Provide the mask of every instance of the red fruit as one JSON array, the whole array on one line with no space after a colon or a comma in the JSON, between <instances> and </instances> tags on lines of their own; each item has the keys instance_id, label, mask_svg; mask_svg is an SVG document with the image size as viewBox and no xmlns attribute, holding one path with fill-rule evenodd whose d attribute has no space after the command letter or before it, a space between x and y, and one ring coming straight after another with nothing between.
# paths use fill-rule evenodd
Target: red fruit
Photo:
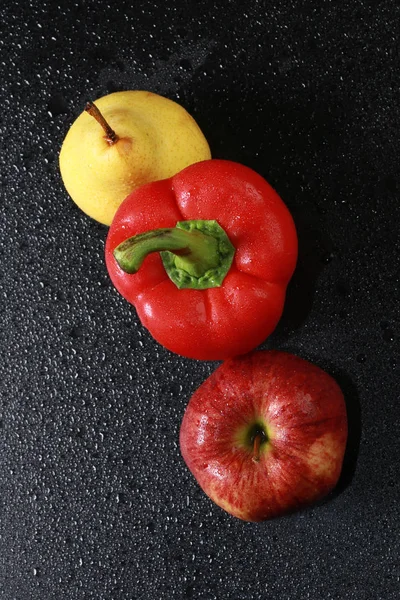
<instances>
[{"instance_id":1,"label":"red fruit","mask_svg":"<svg viewBox=\"0 0 400 600\"><path fill-rule=\"evenodd\" d=\"M226 361L207 379L193 395L187 407L181 427L180 436L181 453L188 467L206 494L218 505L233 515L247 521L261 521L300 509L323 498L335 487L340 476L347 438L347 418L344 397L338 385L332 377L318 367L300 358L284 352L262 351Z\"/></svg>"}]
</instances>

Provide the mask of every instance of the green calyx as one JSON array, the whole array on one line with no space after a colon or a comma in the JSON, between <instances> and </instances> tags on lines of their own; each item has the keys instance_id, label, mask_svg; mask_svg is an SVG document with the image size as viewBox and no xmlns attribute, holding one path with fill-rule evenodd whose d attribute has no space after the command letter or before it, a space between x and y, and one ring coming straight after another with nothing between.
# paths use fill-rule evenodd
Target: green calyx
<instances>
[{"instance_id":1,"label":"green calyx","mask_svg":"<svg viewBox=\"0 0 400 600\"><path fill-rule=\"evenodd\" d=\"M224 230L215 220L193 220L178 222L175 228L167 228L150 231L130 238L120 244L114 251L114 256L122 270L131 274L137 272L147 255L153 252L159 252L165 269L169 277L179 289L187 288L198 289L204 289L221 286L223 281L231 266L235 250Z\"/></svg>"}]
</instances>

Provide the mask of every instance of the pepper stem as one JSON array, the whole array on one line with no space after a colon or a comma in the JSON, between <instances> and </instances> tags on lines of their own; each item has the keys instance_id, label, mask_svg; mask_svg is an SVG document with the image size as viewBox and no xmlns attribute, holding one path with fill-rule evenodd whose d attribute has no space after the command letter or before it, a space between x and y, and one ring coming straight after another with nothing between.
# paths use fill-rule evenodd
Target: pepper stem
<instances>
[{"instance_id":1,"label":"pepper stem","mask_svg":"<svg viewBox=\"0 0 400 600\"><path fill-rule=\"evenodd\" d=\"M127 239L116 247L114 251L114 256L121 269L128 274L133 274L137 272L148 255L155 252L160 252L163 264L168 276L178 288L206 289L212 287L219 287L222 283L231 266L235 250L225 232L216 221L196 220L179 222L174 228L163 228L142 233Z\"/></svg>"},{"instance_id":2,"label":"pepper stem","mask_svg":"<svg viewBox=\"0 0 400 600\"><path fill-rule=\"evenodd\" d=\"M98 108L94 103L89 101L85 107L85 111L89 114L96 119L96 120L101 126L105 132L105 139L110 146L116 143L119 139L118 135L115 132L110 126Z\"/></svg>"},{"instance_id":3,"label":"pepper stem","mask_svg":"<svg viewBox=\"0 0 400 600\"><path fill-rule=\"evenodd\" d=\"M114 251L114 255L120 267L127 273L133 274L137 272L148 254L161 251L169 251L179 257L180 266L190 274L198 277L218 264L218 252L217 243L215 239L198 231L189 232L179 228L165 228L147 232L130 238L118 246Z\"/></svg>"}]
</instances>

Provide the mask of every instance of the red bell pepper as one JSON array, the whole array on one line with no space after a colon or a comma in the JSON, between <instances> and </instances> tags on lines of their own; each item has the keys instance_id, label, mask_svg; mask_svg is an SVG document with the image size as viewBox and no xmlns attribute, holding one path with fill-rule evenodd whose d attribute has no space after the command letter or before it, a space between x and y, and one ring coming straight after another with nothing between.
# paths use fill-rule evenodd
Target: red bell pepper
<instances>
[{"instance_id":1,"label":"red bell pepper","mask_svg":"<svg viewBox=\"0 0 400 600\"><path fill-rule=\"evenodd\" d=\"M119 292L134 306L141 321L157 341L170 350L186 357L205 360L219 360L246 353L260 344L275 328L282 314L287 285L293 273L297 258L297 235L291 215L282 200L266 181L251 169L230 161L213 159L189 166L174 177L142 186L127 197L118 210L111 225L106 242L106 263L112 281Z\"/></svg>"}]
</instances>

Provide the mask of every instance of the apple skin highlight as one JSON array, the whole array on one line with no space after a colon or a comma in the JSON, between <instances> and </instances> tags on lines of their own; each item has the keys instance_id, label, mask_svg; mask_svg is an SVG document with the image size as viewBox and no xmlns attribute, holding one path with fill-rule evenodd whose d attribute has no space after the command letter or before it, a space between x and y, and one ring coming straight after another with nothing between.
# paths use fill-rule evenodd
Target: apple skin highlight
<instances>
[{"instance_id":1,"label":"apple skin highlight","mask_svg":"<svg viewBox=\"0 0 400 600\"><path fill-rule=\"evenodd\" d=\"M180 429L180 449L185 462L203 490L216 504L232 515L247 521L262 521L296 511L321 499L334 489L340 476L347 439L347 418L344 397L338 385L332 377L318 367L300 358L287 353L275 351L262 351L226 361L201 385L189 401ZM255 459L251 432L255 425L264 429L264 435L259 448L259 457Z\"/></svg>"}]
</instances>

